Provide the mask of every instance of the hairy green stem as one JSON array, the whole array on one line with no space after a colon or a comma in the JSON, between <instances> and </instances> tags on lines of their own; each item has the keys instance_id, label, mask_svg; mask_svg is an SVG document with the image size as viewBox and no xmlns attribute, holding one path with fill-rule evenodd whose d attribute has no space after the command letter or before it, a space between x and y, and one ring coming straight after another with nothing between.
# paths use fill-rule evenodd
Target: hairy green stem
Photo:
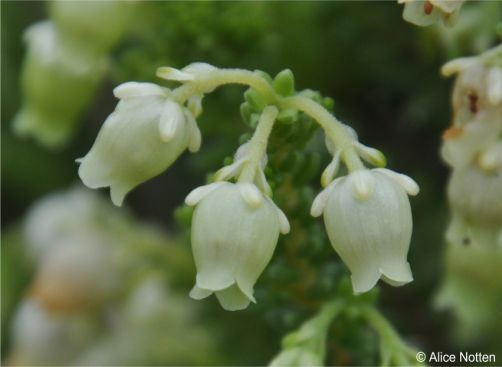
<instances>
[{"instance_id":1,"label":"hairy green stem","mask_svg":"<svg viewBox=\"0 0 502 367\"><path fill-rule=\"evenodd\" d=\"M269 137L273 127L276 118L278 114L278 109L274 106L266 106L264 109L254 134L248 144L248 161L246 162L238 180L240 182L253 182L254 180L261 161L266 152Z\"/></svg>"},{"instance_id":2,"label":"hairy green stem","mask_svg":"<svg viewBox=\"0 0 502 367\"><path fill-rule=\"evenodd\" d=\"M328 137L342 152L342 158L350 172L364 168L363 164L353 145L353 140L344 127L342 123L335 118L331 113L318 103L308 98L300 96L287 97L283 97L277 94L265 78L256 72L240 69L219 69L205 75L201 75L197 80L184 84L173 91L173 96L174 100L181 104L185 103L192 95L199 95L208 93L220 86L230 84L238 84L250 86L262 95L268 104L275 105L280 108L292 108L303 112L312 117L325 131Z\"/></svg>"},{"instance_id":3,"label":"hairy green stem","mask_svg":"<svg viewBox=\"0 0 502 367\"><path fill-rule=\"evenodd\" d=\"M301 111L307 114L316 120L324 130L329 139L342 151L342 158L348 167L349 171L353 171L364 168L364 166L353 146L353 140L349 135L341 122L336 119L332 114L319 104L311 99L300 96L294 96L292 97L284 98L281 102L281 106L288 108L293 108Z\"/></svg>"}]
</instances>

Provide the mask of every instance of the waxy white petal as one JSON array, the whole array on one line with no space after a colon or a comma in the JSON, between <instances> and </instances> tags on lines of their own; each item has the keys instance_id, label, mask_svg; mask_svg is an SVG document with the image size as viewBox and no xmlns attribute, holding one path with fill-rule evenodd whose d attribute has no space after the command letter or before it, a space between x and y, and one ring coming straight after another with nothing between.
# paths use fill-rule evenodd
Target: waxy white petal
<instances>
[{"instance_id":1,"label":"waxy white petal","mask_svg":"<svg viewBox=\"0 0 502 367\"><path fill-rule=\"evenodd\" d=\"M311 209L310 214L314 217L318 217L322 215L324 211L327 201L328 197L330 193L340 181L340 180L344 179L344 177L340 177L335 180L327 187L318 194L314 200Z\"/></svg>"},{"instance_id":2,"label":"waxy white petal","mask_svg":"<svg viewBox=\"0 0 502 367\"><path fill-rule=\"evenodd\" d=\"M223 182L217 182L202 186L201 186L191 191L185 199L185 204L189 205L190 206L194 206L198 204L201 200L213 191L222 185L226 183Z\"/></svg>"},{"instance_id":3,"label":"waxy white petal","mask_svg":"<svg viewBox=\"0 0 502 367\"><path fill-rule=\"evenodd\" d=\"M202 141L202 136L200 130L196 121L192 114L188 111L185 111L186 118L188 122L189 128L189 134L188 150L192 153L198 152L200 148Z\"/></svg>"},{"instance_id":4,"label":"waxy white petal","mask_svg":"<svg viewBox=\"0 0 502 367\"><path fill-rule=\"evenodd\" d=\"M156 76L168 80L184 82L191 81L195 78L192 74L170 67L160 67L157 69Z\"/></svg>"},{"instance_id":5,"label":"waxy white petal","mask_svg":"<svg viewBox=\"0 0 502 367\"><path fill-rule=\"evenodd\" d=\"M159 126L159 130L161 138L164 142L168 142L172 140L176 135L178 131L182 128L185 123L185 116L180 105L170 100L166 100L164 107L160 116Z\"/></svg>"},{"instance_id":6,"label":"waxy white petal","mask_svg":"<svg viewBox=\"0 0 502 367\"><path fill-rule=\"evenodd\" d=\"M189 295L192 299L199 300L206 298L212 294L213 294L213 292L209 290L200 288L196 285L194 285L189 294Z\"/></svg>"},{"instance_id":7,"label":"waxy white petal","mask_svg":"<svg viewBox=\"0 0 502 367\"><path fill-rule=\"evenodd\" d=\"M337 149L331 162L330 163L323 172L322 176L321 177L321 185L324 187L328 186L333 180L338 172L340 165L341 150Z\"/></svg>"},{"instance_id":8,"label":"waxy white petal","mask_svg":"<svg viewBox=\"0 0 502 367\"><path fill-rule=\"evenodd\" d=\"M417 183L413 179L406 175L398 173L388 169L375 169L374 171L383 173L390 178L400 185L410 196L415 196L419 193L420 189Z\"/></svg>"},{"instance_id":9,"label":"waxy white petal","mask_svg":"<svg viewBox=\"0 0 502 367\"><path fill-rule=\"evenodd\" d=\"M363 169L364 170L359 170L352 173L347 177L348 182L349 181L353 191L353 196L359 200L364 200L368 199L372 192L374 187L374 179L372 175L367 170Z\"/></svg>"},{"instance_id":10,"label":"waxy white petal","mask_svg":"<svg viewBox=\"0 0 502 367\"><path fill-rule=\"evenodd\" d=\"M266 197L266 199L272 206L276 212L279 220L280 230L281 234L285 234L289 233L290 229L290 225L286 215L285 214L269 197Z\"/></svg>"},{"instance_id":11,"label":"waxy white petal","mask_svg":"<svg viewBox=\"0 0 502 367\"><path fill-rule=\"evenodd\" d=\"M241 170L243 165L243 164L247 162L247 160L243 159L241 159L227 166L225 166L216 172L215 176L215 180L218 181L225 181L237 176Z\"/></svg>"},{"instance_id":12,"label":"waxy white petal","mask_svg":"<svg viewBox=\"0 0 502 367\"><path fill-rule=\"evenodd\" d=\"M250 207L255 208L260 207L263 202L264 196L254 184L248 183L237 183L237 186L243 199Z\"/></svg>"},{"instance_id":13,"label":"waxy white petal","mask_svg":"<svg viewBox=\"0 0 502 367\"><path fill-rule=\"evenodd\" d=\"M166 92L163 88L157 85L152 83L132 82L126 82L114 88L113 93L116 98L123 99L138 97L155 96L165 96Z\"/></svg>"},{"instance_id":14,"label":"waxy white petal","mask_svg":"<svg viewBox=\"0 0 502 367\"><path fill-rule=\"evenodd\" d=\"M367 162L377 167L385 167L386 163L386 159L384 154L380 151L376 149L366 146L358 142L357 141L354 145L359 156Z\"/></svg>"},{"instance_id":15,"label":"waxy white petal","mask_svg":"<svg viewBox=\"0 0 502 367\"><path fill-rule=\"evenodd\" d=\"M224 290L215 293L218 300L223 308L228 311L236 311L241 310L247 308L250 302L249 298L239 289L237 285L234 285Z\"/></svg>"}]
</instances>

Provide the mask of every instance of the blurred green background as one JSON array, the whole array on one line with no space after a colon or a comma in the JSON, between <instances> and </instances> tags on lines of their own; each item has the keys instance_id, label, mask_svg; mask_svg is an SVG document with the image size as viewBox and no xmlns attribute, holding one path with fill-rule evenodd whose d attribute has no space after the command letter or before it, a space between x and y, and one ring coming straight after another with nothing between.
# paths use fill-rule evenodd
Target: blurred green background
<instances>
[{"instance_id":1,"label":"blurred green background","mask_svg":"<svg viewBox=\"0 0 502 367\"><path fill-rule=\"evenodd\" d=\"M20 246L23 219L36 200L49 193L66 189L79 181L75 159L83 156L90 148L102 123L115 106L112 88L122 82L131 80L160 82L154 76L157 66L182 67L194 61L203 61L221 67L238 67L263 70L273 75L288 67L294 72L297 89L311 88L335 100L335 116L356 129L361 142L385 152L390 168L415 178L421 188L420 196L412 199L414 230L409 258L416 281L402 288L381 287L380 307L404 337L421 350L457 351L460 347L493 353L494 338L459 342L454 336L455 321L449 312L433 310L432 299L443 275L442 256L448 212L444 193L448 172L438 153L442 133L451 121L450 94L452 81L443 79L438 72L442 64L453 57L478 53L494 44L496 23L502 7L496 2L474 2L463 7L458 24L451 28L438 27L420 28L407 23L401 18L402 8L395 2L136 2L123 35L111 51L105 75L90 103L81 115L74 135L66 146L53 150L45 148L29 138L20 138L12 132L11 122L22 103L19 82L25 49L21 36L28 25L48 17L46 2L1 2L2 48L2 263L2 359L8 353L13 312L31 280L33 266L26 262ZM239 105L242 101L242 88L230 87L216 92L204 100L204 114L198 121L203 134L203 146L197 155L185 154L166 172L135 189L125 201L131 221L154 224L165 242L173 242L187 265L163 267L178 260L170 259L156 267L178 281L173 286L188 305L196 302L188 299L193 273L185 227L175 220L175 212L191 189L203 183L207 174L220 168L225 157L231 156L239 143L239 136L251 130L240 121ZM197 305L195 320L180 329L180 333L191 333L195 325L203 325L203 331L214 338L206 363L265 364L278 352L281 335L295 327L312 311L288 299L280 302L264 295L263 301L243 312L227 313L220 310L213 299ZM332 364L373 364L377 362L374 342L362 342L369 337L352 330L335 342L330 360ZM189 349L175 357L162 355L138 362L144 364L200 364L191 358ZM322 167L329 162L322 146L322 140L316 134L309 149L321 152ZM273 259L270 272L264 276L262 293L276 280L270 273L281 258ZM307 183L319 190L319 174ZM109 202L107 191L100 190L99 195ZM17 259L23 266L7 266ZM171 255L166 246L162 247L167 259ZM326 251L331 260L337 257L332 251Z\"/></svg>"}]
</instances>

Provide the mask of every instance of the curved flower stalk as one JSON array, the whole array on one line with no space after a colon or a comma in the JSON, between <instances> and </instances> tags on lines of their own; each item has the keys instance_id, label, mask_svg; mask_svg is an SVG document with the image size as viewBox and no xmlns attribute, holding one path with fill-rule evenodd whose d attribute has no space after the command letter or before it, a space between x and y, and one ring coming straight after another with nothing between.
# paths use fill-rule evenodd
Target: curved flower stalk
<instances>
[{"instance_id":1,"label":"curved flower stalk","mask_svg":"<svg viewBox=\"0 0 502 367\"><path fill-rule=\"evenodd\" d=\"M338 178L319 194L312 205L311 215L316 216L324 215L324 219L329 238L334 248L351 271L354 293L362 293L371 290L380 278L393 286L400 286L413 280L409 265L406 259L412 230L412 221L411 210L407 194L416 195L419 190L417 184L409 177L386 169L357 170L346 176Z\"/></svg>"},{"instance_id":2,"label":"curved flower stalk","mask_svg":"<svg viewBox=\"0 0 502 367\"><path fill-rule=\"evenodd\" d=\"M189 111L169 98L170 91L150 83L143 83L127 82L115 88L114 93L120 100L114 112L108 117L99 133L95 143L87 155L80 160L79 175L85 185L91 188L97 188L110 186L111 197L114 204L120 207L126 194L135 187L145 181L161 173L173 163L186 148L193 152L199 149L201 140L200 133L194 118Z\"/></svg>"},{"instance_id":3,"label":"curved flower stalk","mask_svg":"<svg viewBox=\"0 0 502 367\"><path fill-rule=\"evenodd\" d=\"M452 99L454 114L452 127L443 134L444 141L441 152L445 161L453 167L462 167L470 164L477 154L500 139L499 136L502 132L502 45L486 52L479 56L456 59L445 64L442 69L443 75L449 76L457 73Z\"/></svg>"},{"instance_id":4,"label":"curved flower stalk","mask_svg":"<svg viewBox=\"0 0 502 367\"><path fill-rule=\"evenodd\" d=\"M418 26L429 26L442 20L445 25L450 26L454 24L464 0L398 0L398 4L404 4L403 19Z\"/></svg>"}]
</instances>

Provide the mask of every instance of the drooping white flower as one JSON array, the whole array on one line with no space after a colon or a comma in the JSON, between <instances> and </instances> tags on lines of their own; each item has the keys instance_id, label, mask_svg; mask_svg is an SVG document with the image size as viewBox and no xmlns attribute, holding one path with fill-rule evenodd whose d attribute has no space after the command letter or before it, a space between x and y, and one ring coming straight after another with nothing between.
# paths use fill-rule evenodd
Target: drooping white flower
<instances>
[{"instance_id":1,"label":"drooping white flower","mask_svg":"<svg viewBox=\"0 0 502 367\"><path fill-rule=\"evenodd\" d=\"M372 289L380 278L391 285L398 286L412 281L412 273L406 259L412 230L412 221L411 210L407 194L416 195L419 190L418 186L410 177L385 169L375 169L371 170L358 170L346 176L338 178L319 194L312 205L311 215L316 216L324 215L325 225L332 245L351 271L354 293L362 293Z\"/></svg>"},{"instance_id":2,"label":"drooping white flower","mask_svg":"<svg viewBox=\"0 0 502 367\"><path fill-rule=\"evenodd\" d=\"M197 272L196 283L190 294L193 299L202 299L214 293L225 310L238 310L246 308L251 301L255 301L253 295L254 284L272 257L280 233L289 233L289 222L280 209L266 196L261 193L252 183L238 183L218 182L197 188L186 197L186 204L196 206L193 217L191 237L193 251Z\"/></svg>"},{"instance_id":3,"label":"drooping white flower","mask_svg":"<svg viewBox=\"0 0 502 367\"><path fill-rule=\"evenodd\" d=\"M98 188L110 186L112 202L120 207L126 194L135 187L145 181L159 174L169 167L187 147L192 152L199 150L201 139L200 133L194 118L191 113L168 97L168 90L151 83L143 83L127 82L115 88L114 93L120 100L115 110L106 120L99 133L95 143L87 155L80 160L79 175L86 186L93 188Z\"/></svg>"},{"instance_id":4,"label":"drooping white flower","mask_svg":"<svg viewBox=\"0 0 502 367\"><path fill-rule=\"evenodd\" d=\"M398 3L404 4L403 17L405 20L419 26L428 26L438 22L438 21L442 20L444 24L449 25L453 24L460 9L464 1L465 0L398 0Z\"/></svg>"}]
</instances>

